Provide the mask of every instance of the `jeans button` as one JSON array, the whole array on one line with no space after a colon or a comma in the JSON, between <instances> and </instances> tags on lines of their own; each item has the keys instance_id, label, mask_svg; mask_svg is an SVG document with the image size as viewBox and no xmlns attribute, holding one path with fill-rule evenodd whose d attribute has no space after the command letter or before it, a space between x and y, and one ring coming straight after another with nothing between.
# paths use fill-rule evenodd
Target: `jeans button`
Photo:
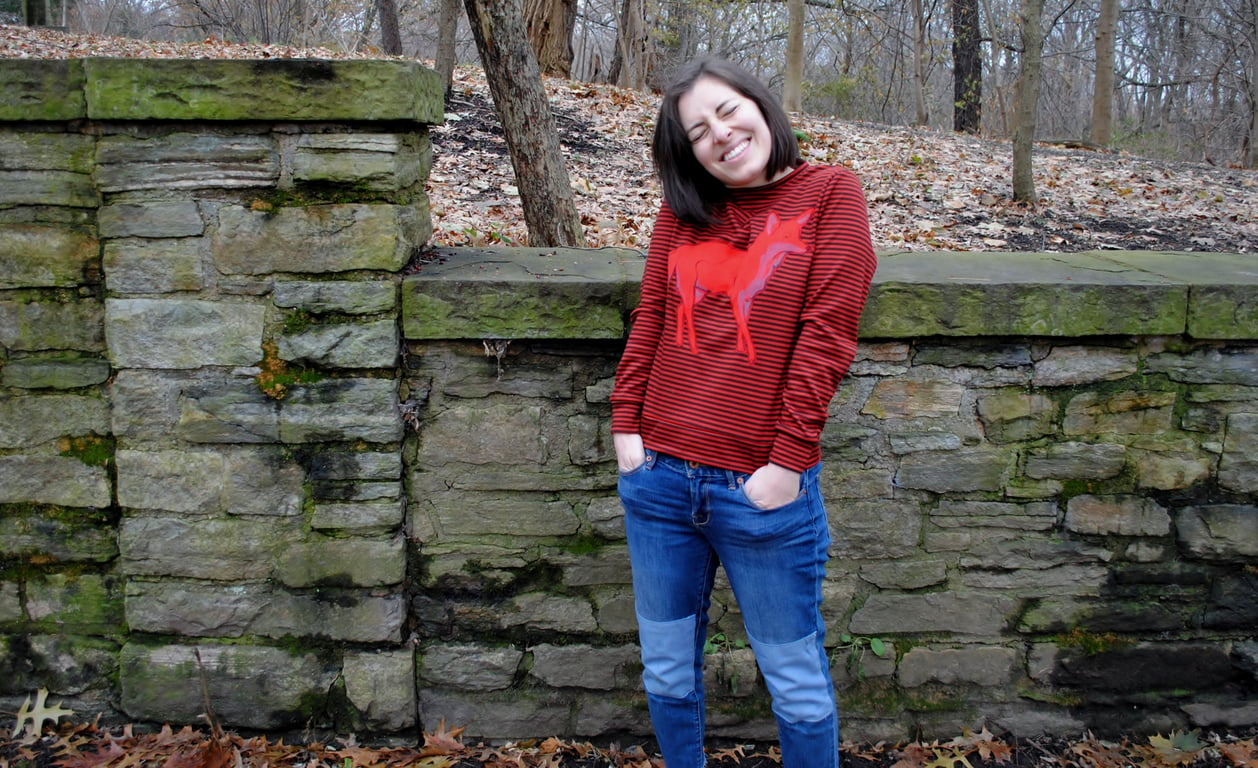
<instances>
[{"instance_id":1,"label":"jeans button","mask_svg":"<svg viewBox=\"0 0 1258 768\"><path fill-rule=\"evenodd\" d=\"M697 469L701 466L699 462L691 460L686 462L690 469Z\"/></svg>"}]
</instances>

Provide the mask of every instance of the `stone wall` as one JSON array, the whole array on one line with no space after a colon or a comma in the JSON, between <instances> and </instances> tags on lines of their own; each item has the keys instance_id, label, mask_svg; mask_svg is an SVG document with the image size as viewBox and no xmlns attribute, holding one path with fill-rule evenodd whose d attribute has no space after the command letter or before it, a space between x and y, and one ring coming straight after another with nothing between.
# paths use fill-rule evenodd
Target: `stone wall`
<instances>
[{"instance_id":1,"label":"stone wall","mask_svg":"<svg viewBox=\"0 0 1258 768\"><path fill-rule=\"evenodd\" d=\"M432 232L423 187L431 158L426 125L441 120L440 85L427 69L397 62L86 61L8 62L0 78L0 710L14 711L35 688L108 722L195 722L203 711L202 670L215 716L231 728L413 736L443 720L486 740L539 736L638 739L648 734L610 435L608 394L643 264L636 251L515 249L418 251ZM1088 254L883 253L853 370L832 404L823 475L835 541L827 585L830 637L847 739L948 735L983 724L1020 734L1258 725L1258 307L1249 255L1103 252ZM766 698L726 584L718 584L709 670L713 733L747 740L773 735Z\"/></svg>"}]
</instances>

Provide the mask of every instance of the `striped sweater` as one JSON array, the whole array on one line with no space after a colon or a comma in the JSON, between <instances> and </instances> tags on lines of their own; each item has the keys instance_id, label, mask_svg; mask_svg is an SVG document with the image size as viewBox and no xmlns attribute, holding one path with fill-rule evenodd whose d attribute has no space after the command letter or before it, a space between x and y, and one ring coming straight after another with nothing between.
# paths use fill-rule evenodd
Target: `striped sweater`
<instances>
[{"instance_id":1,"label":"striped sweater","mask_svg":"<svg viewBox=\"0 0 1258 768\"><path fill-rule=\"evenodd\" d=\"M647 448L700 463L750 473L769 462L800 472L820 461L819 443L829 403L855 355L859 319L876 265L871 243L865 199L858 179L845 168L803 164L779 181L761 187L734 189L717 222L701 229L680 222L664 204L655 225L641 287L641 301L632 314L632 325L611 396L613 433L640 433Z\"/></svg>"}]
</instances>

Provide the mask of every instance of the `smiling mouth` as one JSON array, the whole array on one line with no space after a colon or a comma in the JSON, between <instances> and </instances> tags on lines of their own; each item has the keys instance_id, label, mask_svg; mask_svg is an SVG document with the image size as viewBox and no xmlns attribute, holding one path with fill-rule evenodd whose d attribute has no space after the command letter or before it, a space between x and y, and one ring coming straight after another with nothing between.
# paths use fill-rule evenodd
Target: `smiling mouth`
<instances>
[{"instance_id":1,"label":"smiling mouth","mask_svg":"<svg viewBox=\"0 0 1258 768\"><path fill-rule=\"evenodd\" d=\"M745 139L723 155L720 159L724 162L735 160L745 152L750 143L750 139Z\"/></svg>"}]
</instances>

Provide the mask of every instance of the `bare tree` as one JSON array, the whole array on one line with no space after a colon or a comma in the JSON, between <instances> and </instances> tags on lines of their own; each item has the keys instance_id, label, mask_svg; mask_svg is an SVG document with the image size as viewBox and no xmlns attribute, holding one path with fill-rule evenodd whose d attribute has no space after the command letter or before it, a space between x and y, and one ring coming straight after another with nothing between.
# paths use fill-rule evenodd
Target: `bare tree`
<instances>
[{"instance_id":1,"label":"bare tree","mask_svg":"<svg viewBox=\"0 0 1258 768\"><path fill-rule=\"evenodd\" d=\"M1042 22L1044 0L1023 0L1021 20L1022 40L1013 136L1013 147L1012 180L1014 201L1034 205L1037 199L1032 172L1032 151L1036 126L1036 114L1038 106L1044 36Z\"/></svg>"},{"instance_id":2,"label":"bare tree","mask_svg":"<svg viewBox=\"0 0 1258 768\"><path fill-rule=\"evenodd\" d=\"M915 123L920 126L929 126L930 113L926 96L927 84L927 43L928 27L923 0L912 0L912 13L914 25L913 33L914 89Z\"/></svg>"},{"instance_id":3,"label":"bare tree","mask_svg":"<svg viewBox=\"0 0 1258 768\"><path fill-rule=\"evenodd\" d=\"M452 94L453 74L457 56L457 42L459 11L459 0L439 0L440 4L438 27L438 41L435 62L436 71L441 75L444 85L444 100L448 103Z\"/></svg>"},{"instance_id":4,"label":"bare tree","mask_svg":"<svg viewBox=\"0 0 1258 768\"><path fill-rule=\"evenodd\" d=\"M566 78L570 76L573 54L572 40L577 14L576 0L525 0L524 10L529 39L541 71L545 74Z\"/></svg>"},{"instance_id":5,"label":"bare tree","mask_svg":"<svg viewBox=\"0 0 1258 768\"><path fill-rule=\"evenodd\" d=\"M530 46L521 9L513 0L465 0L465 8L502 126L514 169L531 246L581 246L586 243L560 148L557 129L537 63Z\"/></svg>"},{"instance_id":6,"label":"bare tree","mask_svg":"<svg viewBox=\"0 0 1258 768\"><path fill-rule=\"evenodd\" d=\"M623 87L642 89L646 87L649 70L649 48L650 44L645 0L623 0L620 11L615 53L610 73L610 80Z\"/></svg>"},{"instance_id":7,"label":"bare tree","mask_svg":"<svg viewBox=\"0 0 1258 768\"><path fill-rule=\"evenodd\" d=\"M978 0L953 0L953 30L954 96L953 129L960 132L979 133L981 126L982 104L982 71L981 42L978 7Z\"/></svg>"},{"instance_id":8,"label":"bare tree","mask_svg":"<svg viewBox=\"0 0 1258 768\"><path fill-rule=\"evenodd\" d=\"M1097 23L1095 49L1096 64L1094 81L1090 138L1092 143L1102 146L1110 144L1112 132L1113 99L1116 38L1119 4L1119 0L1100 0L1100 12Z\"/></svg>"},{"instance_id":9,"label":"bare tree","mask_svg":"<svg viewBox=\"0 0 1258 768\"><path fill-rule=\"evenodd\" d=\"M788 29L786 53L786 63L783 94L783 105L786 111L802 112L802 96L805 6L804 0L787 0L788 14Z\"/></svg>"},{"instance_id":10,"label":"bare tree","mask_svg":"<svg viewBox=\"0 0 1258 768\"><path fill-rule=\"evenodd\" d=\"M403 51L400 33L397 6L395 0L376 0L377 11L380 23L382 51L387 55L400 56Z\"/></svg>"}]
</instances>

